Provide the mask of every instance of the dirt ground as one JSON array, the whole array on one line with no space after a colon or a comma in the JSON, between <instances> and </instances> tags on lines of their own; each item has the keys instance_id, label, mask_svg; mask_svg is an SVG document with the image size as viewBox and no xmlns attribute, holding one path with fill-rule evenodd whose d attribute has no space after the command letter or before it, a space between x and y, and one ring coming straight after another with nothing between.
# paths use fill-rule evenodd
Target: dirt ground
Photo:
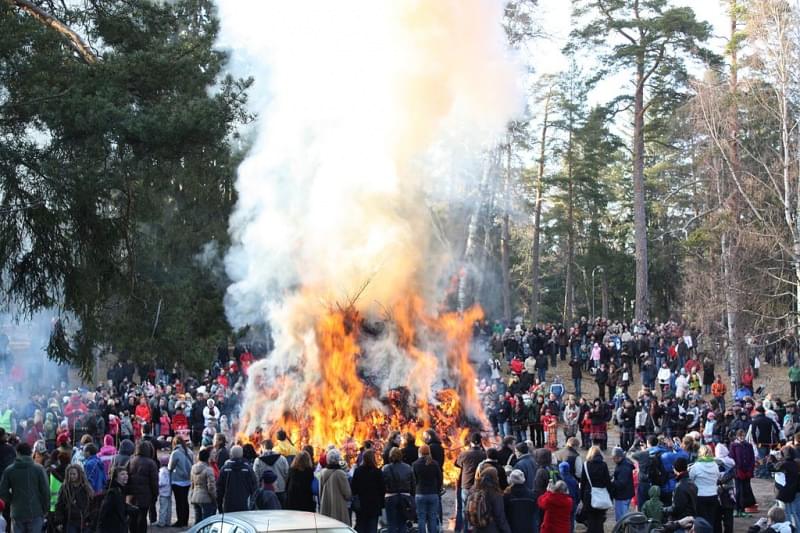
<instances>
[{"instance_id":1,"label":"dirt ground","mask_svg":"<svg viewBox=\"0 0 800 533\"><path fill-rule=\"evenodd\" d=\"M739 533L745 533L750 526L759 518L764 515L775 502L773 481L754 479L751 484L758 503L759 513L750 518L734 518L734 532ZM762 363L760 375L755 381L755 386L764 385L767 392L776 397L785 399L789 397L789 386L786 367L772 367ZM444 514L444 527L447 531L451 531L455 509L455 496L454 491L450 490L445 494L443 502ZM618 435L614 428L609 429L609 448L607 452L609 468L613 470L613 464L610 459L610 450L618 441ZM614 524L613 510L608 512L605 527L606 532L612 532ZM585 393L593 393L596 387L592 381L584 378L583 388ZM176 528L159 528L152 525L148 531L168 533L183 531ZM562 362L554 373L563 376L568 376L569 369ZM568 392L574 392L570 380L564 379L567 384ZM585 527L578 523L576 532L585 532ZM193 510L190 514L190 525L194 524ZM173 523L176 516L173 503Z\"/></svg>"}]
</instances>

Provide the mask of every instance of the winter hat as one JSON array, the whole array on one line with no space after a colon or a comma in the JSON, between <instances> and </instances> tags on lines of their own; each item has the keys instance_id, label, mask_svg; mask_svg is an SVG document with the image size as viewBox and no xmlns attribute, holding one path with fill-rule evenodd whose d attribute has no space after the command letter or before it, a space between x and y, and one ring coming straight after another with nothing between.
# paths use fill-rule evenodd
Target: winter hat
<instances>
[{"instance_id":1,"label":"winter hat","mask_svg":"<svg viewBox=\"0 0 800 533\"><path fill-rule=\"evenodd\" d=\"M65 433L59 434L56 440L58 446L63 446L69 443L69 436Z\"/></svg>"},{"instance_id":2,"label":"winter hat","mask_svg":"<svg viewBox=\"0 0 800 533\"><path fill-rule=\"evenodd\" d=\"M524 474L521 470L515 469L508 475L508 481L509 485L525 485L525 478Z\"/></svg>"},{"instance_id":3,"label":"winter hat","mask_svg":"<svg viewBox=\"0 0 800 533\"><path fill-rule=\"evenodd\" d=\"M267 469L262 473L261 478L261 482L265 484L273 484L277 480L277 476L275 472L269 469Z\"/></svg>"},{"instance_id":4,"label":"winter hat","mask_svg":"<svg viewBox=\"0 0 800 533\"><path fill-rule=\"evenodd\" d=\"M612 452L612 456L615 457L625 457L625 453L623 449L617 446L613 448Z\"/></svg>"},{"instance_id":5,"label":"winter hat","mask_svg":"<svg viewBox=\"0 0 800 533\"><path fill-rule=\"evenodd\" d=\"M710 420L715 420L716 416L714 412L712 411L707 414L707 419Z\"/></svg>"}]
</instances>

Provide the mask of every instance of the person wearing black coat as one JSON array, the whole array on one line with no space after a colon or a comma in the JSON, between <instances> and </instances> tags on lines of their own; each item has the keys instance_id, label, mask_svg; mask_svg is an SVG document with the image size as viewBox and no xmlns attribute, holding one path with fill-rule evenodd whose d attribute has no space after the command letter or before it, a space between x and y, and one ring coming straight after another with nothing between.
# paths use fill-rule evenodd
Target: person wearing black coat
<instances>
[{"instance_id":1,"label":"person wearing black coat","mask_svg":"<svg viewBox=\"0 0 800 533\"><path fill-rule=\"evenodd\" d=\"M205 427L205 418L203 415L203 410L206 405L206 402L202 393L197 393L196 400L192 405L189 415L189 421L191 428L191 440L194 446L198 446L202 439L202 433Z\"/></svg>"},{"instance_id":2,"label":"person wearing black coat","mask_svg":"<svg viewBox=\"0 0 800 533\"><path fill-rule=\"evenodd\" d=\"M678 457L674 462L673 467L676 483L673 493L672 505L663 510L671 516L672 521L677 521L688 516L695 516L697 508L697 486L689 479L687 470L689 465L684 457Z\"/></svg>"},{"instance_id":3,"label":"person wearing black coat","mask_svg":"<svg viewBox=\"0 0 800 533\"><path fill-rule=\"evenodd\" d=\"M403 457L403 462L411 466L419 457L418 448L415 443L415 436L410 433L406 433L404 445L402 449Z\"/></svg>"},{"instance_id":4,"label":"person wearing black coat","mask_svg":"<svg viewBox=\"0 0 800 533\"><path fill-rule=\"evenodd\" d=\"M111 479L108 490L106 491L99 511L97 533L127 533L128 529L128 507L125 502L124 492L129 478L127 470L123 468L116 468L110 473Z\"/></svg>"},{"instance_id":5,"label":"person wearing black coat","mask_svg":"<svg viewBox=\"0 0 800 533\"><path fill-rule=\"evenodd\" d=\"M243 459L243 448L237 445L231 448L230 453L231 458L222 466L217 483L218 510L225 513L248 510L248 501L257 488L256 476L251 466Z\"/></svg>"},{"instance_id":6,"label":"person wearing black coat","mask_svg":"<svg viewBox=\"0 0 800 533\"><path fill-rule=\"evenodd\" d=\"M495 448L488 448L486 451L487 458L483 461L481 468L485 465L493 467L497 469L500 489L503 491L508 487L507 475L504 468L505 465L499 461L499 451Z\"/></svg>"},{"instance_id":7,"label":"person wearing black coat","mask_svg":"<svg viewBox=\"0 0 800 533\"><path fill-rule=\"evenodd\" d=\"M603 488L610 489L611 485L611 479L608 468L604 460L603 454L598 446L594 445L588 451L583 470L580 475L580 491L583 504L583 515L587 533L603 533L606 516L606 510L600 509L591 508L591 488Z\"/></svg>"},{"instance_id":8,"label":"person wearing black coat","mask_svg":"<svg viewBox=\"0 0 800 533\"><path fill-rule=\"evenodd\" d=\"M352 501L358 503L353 505L356 518L354 529L359 533L376 533L378 529L378 521L383 507L385 490L383 474L377 466L374 450L368 449L363 454L361 464L355 469L351 483Z\"/></svg>"},{"instance_id":9,"label":"person wearing black coat","mask_svg":"<svg viewBox=\"0 0 800 533\"><path fill-rule=\"evenodd\" d=\"M286 486L286 509L291 510L313 512L317 511L313 496L312 485L314 477L314 471L311 458L306 451L300 451L295 457L289 470Z\"/></svg>"},{"instance_id":10,"label":"person wearing black coat","mask_svg":"<svg viewBox=\"0 0 800 533\"><path fill-rule=\"evenodd\" d=\"M433 460L439 465L440 469L444 469L445 455L441 440L435 430L429 429L424 432L423 438L424 442L429 446ZM510 411L510 405L509 407L509 413Z\"/></svg>"},{"instance_id":11,"label":"person wearing black coat","mask_svg":"<svg viewBox=\"0 0 800 533\"><path fill-rule=\"evenodd\" d=\"M525 477L522 471L518 470L513 470L508 476L509 486L506 490L504 496L504 504L506 517L510 527L511 533L536 533L534 523L531 519L534 514L539 512L536 500L533 492L525 487Z\"/></svg>"},{"instance_id":12,"label":"person wearing black coat","mask_svg":"<svg viewBox=\"0 0 800 533\"><path fill-rule=\"evenodd\" d=\"M134 455L130 460L127 466L129 477L126 491L128 502L138 508L131 521L131 533L145 533L147 529L148 510L156 504L158 496L158 464L151 458L153 453L152 446L148 441L141 441L137 445Z\"/></svg>"},{"instance_id":13,"label":"person wearing black coat","mask_svg":"<svg viewBox=\"0 0 800 533\"><path fill-rule=\"evenodd\" d=\"M616 465L614 470L610 492L611 495L614 500L615 519L618 523L624 515L628 512L631 501L634 495L634 483L633 476L634 466L632 462L625 457L625 451L619 447L614 447L612 454L612 459Z\"/></svg>"}]
</instances>

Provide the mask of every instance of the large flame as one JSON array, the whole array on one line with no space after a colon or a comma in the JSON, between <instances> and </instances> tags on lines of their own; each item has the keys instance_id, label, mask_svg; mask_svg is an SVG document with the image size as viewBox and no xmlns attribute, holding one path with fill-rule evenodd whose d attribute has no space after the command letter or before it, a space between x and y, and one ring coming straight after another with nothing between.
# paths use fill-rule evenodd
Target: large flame
<instances>
[{"instance_id":1,"label":"large flame","mask_svg":"<svg viewBox=\"0 0 800 533\"><path fill-rule=\"evenodd\" d=\"M482 314L477 307L462 314L441 311L443 266L453 266L452 253L440 231L433 239L432 206L463 202L482 149L492 143L521 104L517 69L509 59L502 24L503 0L282 0L220 0L221 44L232 51L232 62L257 80L251 96L259 116L255 138L237 178L238 202L230 223L232 246L225 263L232 282L226 297L226 311L233 326L269 322L276 346L268 358L252 367L242 415L243 431L287 429L298 442L349 447L369 437L380 441L390 429L415 433L433 426L456 453L468 428L483 424L469 358L472 321Z\"/></svg>"}]
</instances>

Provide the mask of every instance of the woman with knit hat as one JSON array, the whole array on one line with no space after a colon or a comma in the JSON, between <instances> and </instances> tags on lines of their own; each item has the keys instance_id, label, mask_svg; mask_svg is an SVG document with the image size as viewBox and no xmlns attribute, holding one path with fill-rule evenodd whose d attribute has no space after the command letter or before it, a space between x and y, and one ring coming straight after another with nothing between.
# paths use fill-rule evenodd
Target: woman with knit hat
<instances>
[{"instance_id":1,"label":"woman with knit hat","mask_svg":"<svg viewBox=\"0 0 800 533\"><path fill-rule=\"evenodd\" d=\"M512 533L532 533L534 524L531 518L533 514L539 512L537 507L535 495L532 490L528 489L525 484L525 474L520 470L515 469L511 471L508 477L508 481L509 485L504 494L504 504L506 516Z\"/></svg>"}]
</instances>

